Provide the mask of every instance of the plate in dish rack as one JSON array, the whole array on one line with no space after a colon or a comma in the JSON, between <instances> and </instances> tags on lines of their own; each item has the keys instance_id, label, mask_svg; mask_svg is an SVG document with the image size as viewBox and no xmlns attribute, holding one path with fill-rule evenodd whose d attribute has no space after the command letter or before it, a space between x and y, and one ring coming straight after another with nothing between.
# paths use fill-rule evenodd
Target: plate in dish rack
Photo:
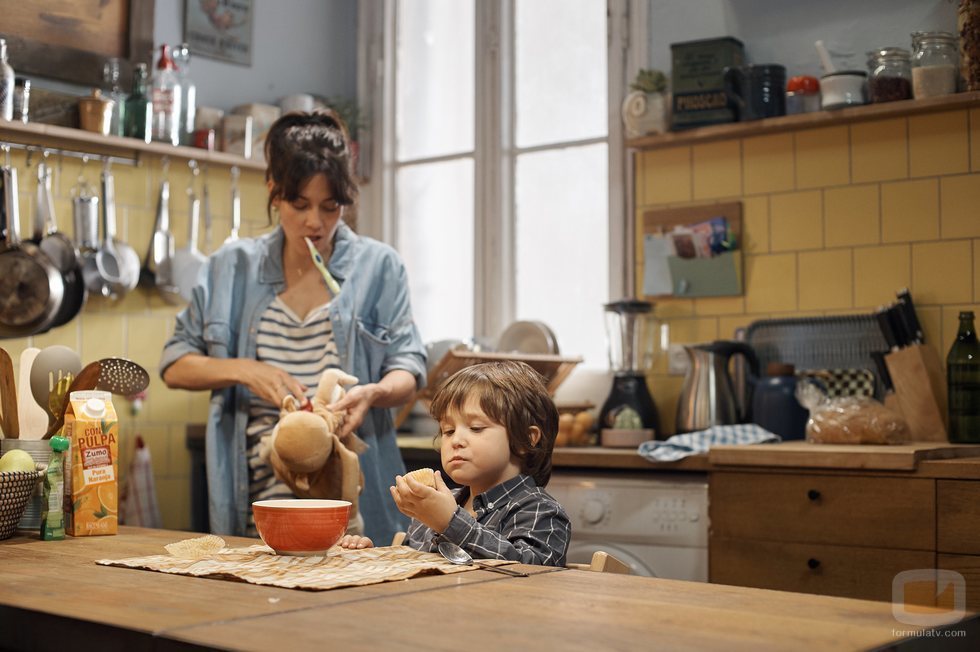
<instances>
[{"instance_id":1,"label":"plate in dish rack","mask_svg":"<svg viewBox=\"0 0 980 652\"><path fill-rule=\"evenodd\" d=\"M517 321L508 326L501 335L497 348L498 352L515 352L533 354L559 354L557 339L551 329L541 321Z\"/></svg>"}]
</instances>

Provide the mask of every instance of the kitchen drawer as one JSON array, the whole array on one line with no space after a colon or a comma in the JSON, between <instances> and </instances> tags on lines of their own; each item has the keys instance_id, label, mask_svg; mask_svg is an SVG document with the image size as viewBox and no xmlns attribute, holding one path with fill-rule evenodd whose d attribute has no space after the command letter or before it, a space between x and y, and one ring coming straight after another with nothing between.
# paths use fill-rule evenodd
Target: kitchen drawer
<instances>
[{"instance_id":1,"label":"kitchen drawer","mask_svg":"<svg viewBox=\"0 0 980 652\"><path fill-rule=\"evenodd\" d=\"M891 600L893 578L900 572L912 569L935 568L936 556L934 552L823 545L793 544L741 539L729 539L711 536L709 546L709 582L805 593L886 601Z\"/></svg>"},{"instance_id":2,"label":"kitchen drawer","mask_svg":"<svg viewBox=\"0 0 980 652\"><path fill-rule=\"evenodd\" d=\"M980 611L980 556L960 555L938 554L938 569L953 570L962 574L966 582L966 611Z\"/></svg>"},{"instance_id":3,"label":"kitchen drawer","mask_svg":"<svg viewBox=\"0 0 980 652\"><path fill-rule=\"evenodd\" d=\"M938 552L973 554L980 554L980 481L938 480L937 485L937 548Z\"/></svg>"},{"instance_id":4,"label":"kitchen drawer","mask_svg":"<svg viewBox=\"0 0 980 652\"><path fill-rule=\"evenodd\" d=\"M931 479L817 475L801 475L728 472L715 472L710 475L710 518L712 534L720 537L934 551L936 543L935 481Z\"/></svg>"}]
</instances>

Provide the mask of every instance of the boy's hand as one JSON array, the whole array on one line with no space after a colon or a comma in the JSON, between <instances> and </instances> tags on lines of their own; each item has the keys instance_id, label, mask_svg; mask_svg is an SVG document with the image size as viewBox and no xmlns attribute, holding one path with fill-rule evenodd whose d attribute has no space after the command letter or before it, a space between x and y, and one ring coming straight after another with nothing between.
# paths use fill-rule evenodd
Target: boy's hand
<instances>
[{"instance_id":1,"label":"boy's hand","mask_svg":"<svg viewBox=\"0 0 980 652\"><path fill-rule=\"evenodd\" d=\"M338 544L341 547L347 549L361 549L373 547L373 542L370 538L363 536L346 534L342 538Z\"/></svg>"},{"instance_id":2,"label":"boy's hand","mask_svg":"<svg viewBox=\"0 0 980 652\"><path fill-rule=\"evenodd\" d=\"M411 477L396 476L396 484L389 489L398 509L404 514L421 522L439 534L444 532L448 526L457 507L457 503L451 491L444 482L440 472L436 471L434 475L436 485L435 489L422 484Z\"/></svg>"}]
</instances>

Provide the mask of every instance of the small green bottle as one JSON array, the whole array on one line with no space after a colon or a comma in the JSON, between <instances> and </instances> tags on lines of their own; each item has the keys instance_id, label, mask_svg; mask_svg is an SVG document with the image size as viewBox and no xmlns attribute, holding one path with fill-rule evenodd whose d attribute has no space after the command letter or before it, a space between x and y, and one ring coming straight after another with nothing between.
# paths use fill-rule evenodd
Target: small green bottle
<instances>
[{"instance_id":1,"label":"small green bottle","mask_svg":"<svg viewBox=\"0 0 980 652\"><path fill-rule=\"evenodd\" d=\"M43 506L40 530L40 540L61 540L65 538L63 505L64 497L64 454L69 449L70 443L68 438L60 436L53 436L50 441L52 452L44 478L43 493Z\"/></svg>"},{"instance_id":2,"label":"small green bottle","mask_svg":"<svg viewBox=\"0 0 980 652\"><path fill-rule=\"evenodd\" d=\"M948 425L949 441L956 443L980 443L980 348L974 323L974 312L964 311L959 314L960 323L956 338L949 352L947 359L948 405Z\"/></svg>"},{"instance_id":3,"label":"small green bottle","mask_svg":"<svg viewBox=\"0 0 980 652\"><path fill-rule=\"evenodd\" d=\"M138 63L134 69L133 74L133 91L125 101L124 122L124 136L137 138L149 143L151 140L152 104L147 92L148 78L147 67L145 63Z\"/></svg>"}]
</instances>

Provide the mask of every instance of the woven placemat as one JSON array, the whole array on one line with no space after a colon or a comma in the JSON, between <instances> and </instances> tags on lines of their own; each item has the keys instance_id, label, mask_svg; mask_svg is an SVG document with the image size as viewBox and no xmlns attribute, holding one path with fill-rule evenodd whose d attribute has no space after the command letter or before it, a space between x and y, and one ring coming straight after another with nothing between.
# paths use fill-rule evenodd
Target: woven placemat
<instances>
[{"instance_id":1,"label":"woven placemat","mask_svg":"<svg viewBox=\"0 0 980 652\"><path fill-rule=\"evenodd\" d=\"M224 548L209 556L196 559L178 558L167 554L114 560L96 560L97 564L155 571L173 574L242 581L254 584L319 591L351 586L359 586L406 579L427 574L448 574L477 570L478 566L462 566L452 564L436 553L421 552L405 546L383 547L354 550L332 548L326 556L298 557L277 555L271 548L263 545L255 545L244 548ZM481 560L481 565L494 566L515 563L505 560Z\"/></svg>"}]
</instances>

